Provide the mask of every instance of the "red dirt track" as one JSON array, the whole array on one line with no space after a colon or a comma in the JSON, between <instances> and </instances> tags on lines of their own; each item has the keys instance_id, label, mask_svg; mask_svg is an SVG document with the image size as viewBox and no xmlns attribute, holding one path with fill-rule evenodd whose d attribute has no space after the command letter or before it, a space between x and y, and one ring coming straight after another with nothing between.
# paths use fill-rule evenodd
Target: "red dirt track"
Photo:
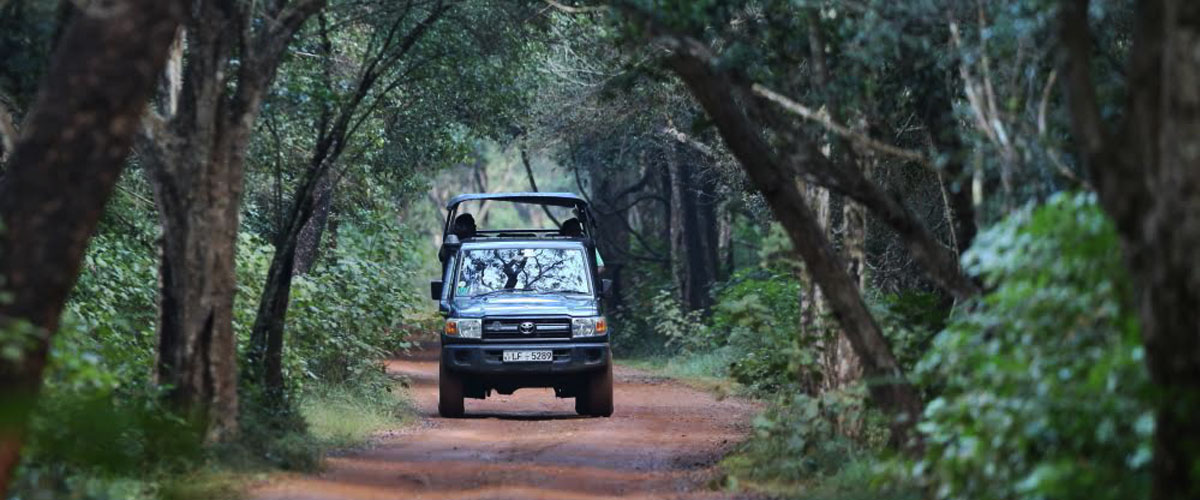
<instances>
[{"instance_id":1,"label":"red dirt track","mask_svg":"<svg viewBox=\"0 0 1200 500\"><path fill-rule=\"evenodd\" d=\"M734 398L716 399L714 395L619 365L615 371L615 412L611 418L578 417L574 412L572 399L556 399L550 389L523 389L510 396L494 395L486 400L467 399L464 419L444 419L437 416L437 365L436 350L389 362L388 371L408 378L422 423L390 434L371 447L326 459L324 471L314 476L284 476L253 488L249 497L260 500L295 499L527 499L588 500L605 498L668 499L726 499L740 496L709 488L714 463L748 432L748 422L757 409L752 403Z\"/></svg>"}]
</instances>

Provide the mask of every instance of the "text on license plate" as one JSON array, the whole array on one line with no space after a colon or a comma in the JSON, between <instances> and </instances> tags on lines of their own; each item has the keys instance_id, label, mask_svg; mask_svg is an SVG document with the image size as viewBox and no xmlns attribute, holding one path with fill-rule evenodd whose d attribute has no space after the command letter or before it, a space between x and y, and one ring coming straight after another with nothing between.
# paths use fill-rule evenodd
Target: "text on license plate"
<instances>
[{"instance_id":1,"label":"text on license plate","mask_svg":"<svg viewBox=\"0 0 1200 500\"><path fill-rule=\"evenodd\" d=\"M553 352L549 350L505 350L502 354L502 362L548 362L553 360Z\"/></svg>"}]
</instances>

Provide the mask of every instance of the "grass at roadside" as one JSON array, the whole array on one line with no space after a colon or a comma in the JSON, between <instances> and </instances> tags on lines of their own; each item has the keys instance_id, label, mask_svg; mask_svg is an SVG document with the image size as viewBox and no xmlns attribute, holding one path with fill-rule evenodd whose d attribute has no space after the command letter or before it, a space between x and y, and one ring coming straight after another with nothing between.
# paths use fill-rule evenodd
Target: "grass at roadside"
<instances>
[{"instance_id":1,"label":"grass at roadside","mask_svg":"<svg viewBox=\"0 0 1200 500\"><path fill-rule=\"evenodd\" d=\"M379 373L370 380L336 384L317 384L306 388L297 400L296 409L303 425L290 429L276 429L264 426L253 417L243 420L243 439L218 454L213 461L184 476L169 478L161 484L159 498L175 500L232 499L242 498L247 485L281 471L311 471L319 468L321 459L331 451L368 445L374 436L385 430L401 428L415 421L415 411L402 384Z\"/></svg>"},{"instance_id":2,"label":"grass at roadside","mask_svg":"<svg viewBox=\"0 0 1200 500\"><path fill-rule=\"evenodd\" d=\"M721 348L709 352L674 356L635 356L627 358L619 357L616 362L630 367L673 379L691 387L713 393L719 397L731 395L740 395L745 392L741 386L727 377L727 370L731 359L727 349Z\"/></svg>"},{"instance_id":3,"label":"grass at roadside","mask_svg":"<svg viewBox=\"0 0 1200 500\"><path fill-rule=\"evenodd\" d=\"M819 500L919 500L925 497L919 489L909 484L881 484L878 459L870 456L861 456L844 464L831 474L792 478L774 477L758 477L754 470L761 466L763 460L795 460L797 457L773 457L755 456L741 449L724 458L719 465L724 474L717 486L732 490L751 492L774 499Z\"/></svg>"},{"instance_id":4,"label":"grass at roadside","mask_svg":"<svg viewBox=\"0 0 1200 500\"><path fill-rule=\"evenodd\" d=\"M310 436L324 448L340 448L360 446L367 443L373 435L385 430L403 427L415 421L415 410L407 396L406 390L396 382L387 392L380 394L366 394L362 391L346 384L317 387L309 391L300 403L300 412L307 424Z\"/></svg>"},{"instance_id":5,"label":"grass at roadside","mask_svg":"<svg viewBox=\"0 0 1200 500\"><path fill-rule=\"evenodd\" d=\"M297 401L297 410L305 425L290 429L273 429L251 415L243 419L242 439L215 450L208 458L198 461L181 473L158 473L131 480L123 487L109 479L99 480L95 494L88 497L97 499L232 500L243 498L249 485L282 470L309 471L319 468L321 458L333 450L364 446L382 431L404 427L415 421L415 411L408 398L406 389L398 382L381 376L375 383L357 384L322 384L307 388Z\"/></svg>"}]
</instances>

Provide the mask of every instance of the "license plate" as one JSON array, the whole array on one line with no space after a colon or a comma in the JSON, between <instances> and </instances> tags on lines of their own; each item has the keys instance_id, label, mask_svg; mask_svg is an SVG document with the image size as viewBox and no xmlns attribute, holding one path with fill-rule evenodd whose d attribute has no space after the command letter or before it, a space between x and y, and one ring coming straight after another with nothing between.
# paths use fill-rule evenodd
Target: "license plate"
<instances>
[{"instance_id":1,"label":"license plate","mask_svg":"<svg viewBox=\"0 0 1200 500\"><path fill-rule=\"evenodd\" d=\"M548 362L553 361L553 353L549 350L541 350L537 351L527 350L505 350L502 354L502 362Z\"/></svg>"}]
</instances>

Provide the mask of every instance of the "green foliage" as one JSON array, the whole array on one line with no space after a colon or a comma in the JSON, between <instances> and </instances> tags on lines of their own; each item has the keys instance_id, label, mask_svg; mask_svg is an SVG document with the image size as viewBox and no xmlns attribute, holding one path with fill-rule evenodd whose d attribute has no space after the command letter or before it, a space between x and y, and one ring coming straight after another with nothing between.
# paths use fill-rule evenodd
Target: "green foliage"
<instances>
[{"instance_id":1,"label":"green foliage","mask_svg":"<svg viewBox=\"0 0 1200 500\"><path fill-rule=\"evenodd\" d=\"M127 389L121 392L98 391L86 396L67 390L48 392L39 400L39 418L33 421L32 435L36 437L31 446L39 460L57 467L72 467L102 475L136 475L144 471L179 472L202 457L200 428L188 419L174 415L164 407L161 395L150 389Z\"/></svg>"},{"instance_id":2,"label":"green foliage","mask_svg":"<svg viewBox=\"0 0 1200 500\"><path fill-rule=\"evenodd\" d=\"M744 471L746 477L759 480L778 478L800 479L833 472L852 458L866 451L880 451L886 442L888 434L883 417L867 409L865 387L858 385L842 390L829 391L817 396L798 394L783 397L754 420L754 437L744 445L742 451L754 465L752 469Z\"/></svg>"},{"instance_id":3,"label":"green foliage","mask_svg":"<svg viewBox=\"0 0 1200 500\"><path fill-rule=\"evenodd\" d=\"M337 244L311 274L295 278L287 323L290 338L285 350L286 377L299 385L305 380L320 380L327 384L358 383L366 374L379 370L378 361L387 355L409 346L408 336L412 328L406 328L405 318L412 318L415 327L425 298L416 294L412 285L417 271L410 256L425 251L424 242L411 237L412 233L387 216L363 214L353 223L339 227Z\"/></svg>"},{"instance_id":4,"label":"green foliage","mask_svg":"<svg viewBox=\"0 0 1200 500\"><path fill-rule=\"evenodd\" d=\"M801 285L792 271L776 269L752 269L738 272L716 292L716 302L710 320L710 329L720 335L736 354L729 368L730 377L759 394L770 394L792 385L801 369L812 369L812 351L801 348L800 327L799 300L801 296Z\"/></svg>"},{"instance_id":5,"label":"green foliage","mask_svg":"<svg viewBox=\"0 0 1200 500\"><path fill-rule=\"evenodd\" d=\"M667 330L656 327L658 321L654 312L656 308L667 307L660 304L660 299L665 293L665 283L670 283L670 277L662 266L633 262L623 274L630 277L625 283L623 307L613 312L614 333L611 340L614 353L620 356L663 356L677 353L667 346L667 339L659 333ZM675 307L683 314L681 305L676 303ZM675 300L672 294L666 292L666 296ZM673 326L670 330L679 330Z\"/></svg>"},{"instance_id":6,"label":"green foliage","mask_svg":"<svg viewBox=\"0 0 1200 500\"><path fill-rule=\"evenodd\" d=\"M935 293L919 290L908 290L897 293L879 294L869 294L867 298L873 314L889 343L893 354L906 372L910 372L927 351L932 340L945 326L949 313L949 301Z\"/></svg>"},{"instance_id":7,"label":"green foliage","mask_svg":"<svg viewBox=\"0 0 1200 500\"><path fill-rule=\"evenodd\" d=\"M940 499L1035 499L1046 498L1115 499L1144 498L1147 493L1153 414L1146 398L1148 385L1128 278L1122 265L1115 230L1094 202L1094 194L1057 195L1041 207L1023 210L981 234L963 260L969 270L981 276L992 291L970 310L954 318L919 365L917 375L941 394L929 403L919 429L927 437L928 453L911 470L934 487Z\"/></svg>"},{"instance_id":8,"label":"green foliage","mask_svg":"<svg viewBox=\"0 0 1200 500\"><path fill-rule=\"evenodd\" d=\"M792 384L798 371L811 368L812 353L802 348L798 333L800 285L793 272L780 268L752 268L739 271L729 280L715 287L715 305L708 311L686 311L673 292L661 289L640 299L635 298L634 304L623 312L620 321L624 331L637 332L644 338L656 339L663 348L658 353L680 358L682 364L690 367L687 372L695 372L695 367L707 367L708 373L692 373L709 377L728 376L757 394L767 395ZM687 361L692 358L700 358L698 363ZM657 354L652 352L641 351L640 354Z\"/></svg>"},{"instance_id":9,"label":"green foliage","mask_svg":"<svg viewBox=\"0 0 1200 500\"><path fill-rule=\"evenodd\" d=\"M77 389L113 389L123 382L144 379L154 359L157 280L157 263L151 250L137 239L106 232L95 236L83 264L84 268L67 307L67 320L55 338L47 381L50 386Z\"/></svg>"},{"instance_id":10,"label":"green foliage","mask_svg":"<svg viewBox=\"0 0 1200 500\"><path fill-rule=\"evenodd\" d=\"M654 320L652 326L655 333L666 340L666 347L677 349L686 353L710 347L712 341L704 324L702 315L700 311L686 311L673 292L669 290L662 290L656 295L651 303L651 315Z\"/></svg>"},{"instance_id":11,"label":"green foliage","mask_svg":"<svg viewBox=\"0 0 1200 500\"><path fill-rule=\"evenodd\" d=\"M774 498L833 499L922 499L918 486L903 478L883 482L879 481L877 458L883 454L888 435L885 416L867 406L865 388L860 384L843 389L825 392L818 396L782 395L753 421L753 435L720 463L724 474L723 484L728 488L763 492Z\"/></svg>"},{"instance_id":12,"label":"green foliage","mask_svg":"<svg viewBox=\"0 0 1200 500\"><path fill-rule=\"evenodd\" d=\"M155 350L157 263L153 243L153 212L139 197L140 173L132 172L121 180L122 189L107 209L97 235L93 238L60 331L55 335L44 387L32 420L28 445L12 493L15 498L207 498L230 495L236 486L205 471L234 463L240 469L269 467L314 470L325 448L362 439L365 435L328 432L331 422L344 421L360 429L391 423L405 409L391 392L393 384L383 373L378 359L405 346L410 332L425 327L414 306L422 303L413 286L418 241L391 216L369 211L340 224L337 242L309 275L298 277L288 324L287 374L301 411L282 417L268 414L250 386L242 390L242 439L230 446L206 448L193 421L172 413L151 380ZM271 247L248 232L240 233L237 263L239 287L235 302L235 330L243 347L247 341L271 257ZM214 486L199 488L180 478L200 477ZM5 335L4 345L16 344L17 335ZM311 428L304 423L307 418L318 419Z\"/></svg>"}]
</instances>

